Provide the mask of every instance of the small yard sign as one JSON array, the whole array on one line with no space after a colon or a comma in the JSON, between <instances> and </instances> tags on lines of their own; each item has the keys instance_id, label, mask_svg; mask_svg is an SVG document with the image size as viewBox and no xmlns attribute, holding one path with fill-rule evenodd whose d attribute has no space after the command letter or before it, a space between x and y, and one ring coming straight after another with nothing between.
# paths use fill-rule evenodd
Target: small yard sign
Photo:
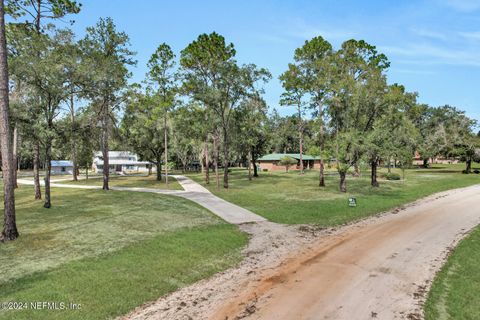
<instances>
[{"instance_id":1,"label":"small yard sign","mask_svg":"<svg viewBox=\"0 0 480 320\"><path fill-rule=\"evenodd\" d=\"M356 207L357 205L356 199L355 197L351 197L348 199L348 203L349 207Z\"/></svg>"}]
</instances>

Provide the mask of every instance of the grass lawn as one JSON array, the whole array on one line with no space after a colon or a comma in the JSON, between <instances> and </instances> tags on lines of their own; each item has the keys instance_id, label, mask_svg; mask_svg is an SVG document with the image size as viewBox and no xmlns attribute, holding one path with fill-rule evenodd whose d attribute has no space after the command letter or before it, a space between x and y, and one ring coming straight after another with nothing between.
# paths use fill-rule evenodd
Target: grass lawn
<instances>
[{"instance_id":1,"label":"grass lawn","mask_svg":"<svg viewBox=\"0 0 480 320\"><path fill-rule=\"evenodd\" d=\"M480 227L477 227L468 237L461 242L451 255L441 271L437 274L424 307L425 317L428 320L457 319L480 319L480 274L479 270L480 252Z\"/></svg>"},{"instance_id":2,"label":"grass lawn","mask_svg":"<svg viewBox=\"0 0 480 320\"><path fill-rule=\"evenodd\" d=\"M109 186L129 187L133 187L156 188L161 189L180 190L184 190L174 177L169 177L168 184L168 188L165 182L165 180L162 175L162 181L156 181L156 174L149 175L151 176L141 175L115 176L110 176ZM72 184L85 185L90 185L101 186L103 182L102 178L93 178L88 180L83 179L75 182L70 180L66 181L62 181L58 183Z\"/></svg>"},{"instance_id":3,"label":"grass lawn","mask_svg":"<svg viewBox=\"0 0 480 320\"><path fill-rule=\"evenodd\" d=\"M226 190L222 188L217 190L213 179L208 187L213 193L225 199L250 210L274 222L292 224L300 224L307 223L328 226L337 225L384 211L434 193L446 190L480 183L480 175L476 174L465 175L460 172L464 169L464 164L456 165L435 165L429 169L414 169L406 170L406 180L396 181L379 180L380 188L370 188L369 171L364 171L359 179L348 175L347 181L348 193L344 194L338 191L339 177L335 172L329 172L326 178L326 188L318 188L318 171L309 171L303 176L299 175L298 171L282 172L260 172L258 177L249 182L246 170L238 169L233 169L230 175L230 188ZM347 201L350 196L357 197L357 207L348 207ZM193 179L203 184L203 175L199 174L188 174ZM385 173L387 169L381 169L380 174ZM393 171L401 173L398 169Z\"/></svg>"},{"instance_id":4,"label":"grass lawn","mask_svg":"<svg viewBox=\"0 0 480 320\"><path fill-rule=\"evenodd\" d=\"M16 193L17 211L17 222L21 235L16 241L0 245L0 302L14 301L21 302L59 302L81 304L81 310L46 310L0 311L0 319L100 319L111 318L125 313L144 302L156 299L162 295L238 263L241 259L240 249L247 243L247 237L235 227L227 224L196 204L181 198L145 193L90 190L52 188L52 209L42 209L42 203L33 201L33 191L31 186L21 186Z\"/></svg>"}]
</instances>

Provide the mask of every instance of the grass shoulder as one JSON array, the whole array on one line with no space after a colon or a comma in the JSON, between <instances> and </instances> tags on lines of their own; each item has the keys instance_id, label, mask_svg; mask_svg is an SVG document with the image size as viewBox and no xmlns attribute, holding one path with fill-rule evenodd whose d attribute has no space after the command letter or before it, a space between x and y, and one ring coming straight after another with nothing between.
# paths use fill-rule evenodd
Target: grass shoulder
<instances>
[{"instance_id":1,"label":"grass shoulder","mask_svg":"<svg viewBox=\"0 0 480 320\"><path fill-rule=\"evenodd\" d=\"M449 257L446 263L436 277L433 283L424 307L425 319L430 320L453 319L480 319L480 270L479 266L480 256L480 226L478 226L456 247Z\"/></svg>"}]
</instances>

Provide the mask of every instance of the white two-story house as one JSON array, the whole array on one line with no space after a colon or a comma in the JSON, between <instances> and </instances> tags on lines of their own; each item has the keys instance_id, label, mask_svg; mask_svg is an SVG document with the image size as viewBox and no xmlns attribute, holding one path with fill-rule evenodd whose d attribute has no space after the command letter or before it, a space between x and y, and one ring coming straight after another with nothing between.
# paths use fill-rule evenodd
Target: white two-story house
<instances>
[{"instance_id":1,"label":"white two-story house","mask_svg":"<svg viewBox=\"0 0 480 320\"><path fill-rule=\"evenodd\" d=\"M151 167L152 169L152 164L147 161L139 161L138 156L134 153L127 151L109 151L109 171L112 173L123 173L144 172L148 172ZM92 170L95 172L102 173L104 168L103 164L104 164L102 152L100 151L95 152L92 166Z\"/></svg>"}]
</instances>

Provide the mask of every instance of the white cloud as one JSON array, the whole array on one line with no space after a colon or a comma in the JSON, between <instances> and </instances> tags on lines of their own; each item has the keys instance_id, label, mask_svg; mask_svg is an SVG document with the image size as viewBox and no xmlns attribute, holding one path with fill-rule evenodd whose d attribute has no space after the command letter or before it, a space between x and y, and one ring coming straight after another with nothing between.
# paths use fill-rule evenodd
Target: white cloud
<instances>
[{"instance_id":1,"label":"white cloud","mask_svg":"<svg viewBox=\"0 0 480 320\"><path fill-rule=\"evenodd\" d=\"M314 26L306 23L301 19L291 19L282 25L276 26L274 30L272 30L268 33L257 33L255 37L268 42L278 44L298 44L298 40L309 40L317 36L321 36L334 44L354 38L357 34L354 32L349 30L345 30L333 25L329 27Z\"/></svg>"},{"instance_id":2,"label":"white cloud","mask_svg":"<svg viewBox=\"0 0 480 320\"><path fill-rule=\"evenodd\" d=\"M480 9L480 1L476 0L439 0L440 2L458 11L467 12L472 12L476 11Z\"/></svg>"},{"instance_id":3,"label":"white cloud","mask_svg":"<svg viewBox=\"0 0 480 320\"><path fill-rule=\"evenodd\" d=\"M459 32L459 35L470 40L480 40L480 31L475 31L477 32Z\"/></svg>"},{"instance_id":4,"label":"white cloud","mask_svg":"<svg viewBox=\"0 0 480 320\"><path fill-rule=\"evenodd\" d=\"M393 67L390 71L390 72L406 74L425 75L431 75L436 74L435 72L426 70L412 69L394 68Z\"/></svg>"},{"instance_id":5,"label":"white cloud","mask_svg":"<svg viewBox=\"0 0 480 320\"><path fill-rule=\"evenodd\" d=\"M479 50L470 49L461 49L463 50L441 47L428 44L422 44L412 43L401 47L397 46L382 46L378 48L388 55L395 55L405 58L402 60L396 60L396 62L400 62L406 64L418 64L429 65L433 64L456 65L471 66L480 67L480 57L477 52Z\"/></svg>"},{"instance_id":6,"label":"white cloud","mask_svg":"<svg viewBox=\"0 0 480 320\"><path fill-rule=\"evenodd\" d=\"M412 28L411 31L418 36L426 38L429 38L439 40L447 40L447 38L446 34L435 31L424 29L422 29Z\"/></svg>"}]
</instances>

